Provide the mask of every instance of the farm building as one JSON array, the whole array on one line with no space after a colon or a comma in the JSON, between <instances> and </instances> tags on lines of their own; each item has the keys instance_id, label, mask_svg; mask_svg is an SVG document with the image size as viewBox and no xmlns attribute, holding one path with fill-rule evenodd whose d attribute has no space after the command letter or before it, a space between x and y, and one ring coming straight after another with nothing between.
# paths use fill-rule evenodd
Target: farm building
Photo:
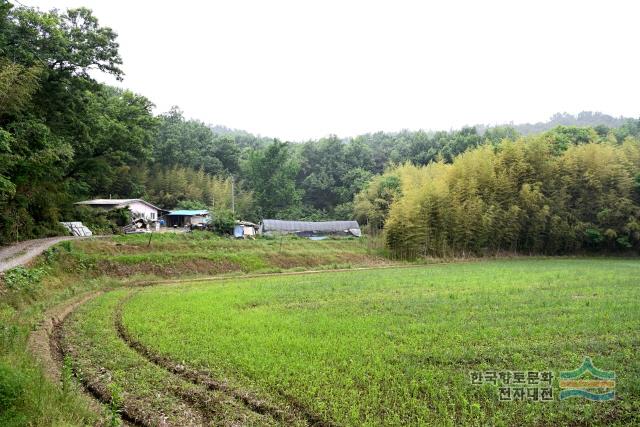
<instances>
[{"instance_id":1,"label":"farm building","mask_svg":"<svg viewBox=\"0 0 640 427\"><path fill-rule=\"evenodd\" d=\"M180 227L189 226L208 223L209 217L209 210L175 210L168 213L163 218L167 227Z\"/></svg>"},{"instance_id":2,"label":"farm building","mask_svg":"<svg viewBox=\"0 0 640 427\"><path fill-rule=\"evenodd\" d=\"M247 221L236 221L234 228L234 237L239 238L252 238L256 235L256 231L259 227L258 225Z\"/></svg>"},{"instance_id":3,"label":"farm building","mask_svg":"<svg viewBox=\"0 0 640 427\"><path fill-rule=\"evenodd\" d=\"M107 210L123 208L128 208L131 212L133 219L142 218L149 221L156 221L161 215L165 211L141 199L94 199L75 203L77 205L89 206L93 208Z\"/></svg>"},{"instance_id":4,"label":"farm building","mask_svg":"<svg viewBox=\"0 0 640 427\"><path fill-rule=\"evenodd\" d=\"M350 235L360 237L361 231L357 221L328 221L318 222L296 221L265 219L260 226L260 232L265 234L274 233L281 233L296 234L300 236L308 237L316 235Z\"/></svg>"}]
</instances>

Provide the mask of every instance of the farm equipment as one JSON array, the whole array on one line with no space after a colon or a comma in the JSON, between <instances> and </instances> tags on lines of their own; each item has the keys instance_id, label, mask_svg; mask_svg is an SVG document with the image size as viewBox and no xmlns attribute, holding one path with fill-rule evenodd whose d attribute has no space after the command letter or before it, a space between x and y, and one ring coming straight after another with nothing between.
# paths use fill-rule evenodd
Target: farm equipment
<instances>
[{"instance_id":1,"label":"farm equipment","mask_svg":"<svg viewBox=\"0 0 640 427\"><path fill-rule=\"evenodd\" d=\"M143 218L137 218L127 225L122 229L125 234L133 234L150 233L151 231L149 226L149 222Z\"/></svg>"}]
</instances>

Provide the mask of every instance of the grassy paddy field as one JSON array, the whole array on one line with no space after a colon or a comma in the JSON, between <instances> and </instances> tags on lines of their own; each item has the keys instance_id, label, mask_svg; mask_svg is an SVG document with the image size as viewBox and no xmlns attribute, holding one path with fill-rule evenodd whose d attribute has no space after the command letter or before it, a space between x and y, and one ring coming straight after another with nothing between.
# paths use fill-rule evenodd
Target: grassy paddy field
<instances>
[{"instance_id":1,"label":"grassy paddy field","mask_svg":"<svg viewBox=\"0 0 640 427\"><path fill-rule=\"evenodd\" d=\"M0 426L94 425L110 421L114 407L98 411L90 405L91 400L71 378L68 370L63 382L46 377L47 372L60 370L63 362L49 363L40 353L48 353L48 342L41 342L38 352L31 348L30 339L52 317L49 311L57 311L75 298L94 291L110 291L160 280L177 280L265 273L293 272L303 270L324 270L397 264L385 258L380 239L330 239L318 242L292 237L250 240L237 240L219 237L207 232L167 233L150 235L133 235L65 241L49 249L26 268L21 267L0 275ZM172 395L166 401L175 403L173 414L185 401ZM208 393L196 406L206 405L212 393ZM106 323L99 330L113 326L111 317L107 316ZM148 383L140 382L141 389L153 389ZM167 374L152 368L149 371L160 376ZM118 388L102 390L117 395ZM233 408L231 413L242 415L242 411ZM113 383L106 378L102 383L109 386ZM188 399L196 399L190 388ZM148 378L148 371L140 378ZM121 342L117 336L113 343ZM45 341L48 333L42 332Z\"/></svg>"},{"instance_id":2,"label":"grassy paddy field","mask_svg":"<svg viewBox=\"0 0 640 427\"><path fill-rule=\"evenodd\" d=\"M613 259L532 259L464 263L405 268L222 280L111 291L82 306L65 324L65 343L82 380L118 396L125 412L154 424L165 420L173 424L325 425L580 425L607 424L630 425L640 423L640 261ZM608 402L591 402L581 399L558 401L558 382L555 378L553 402L499 402L498 385L471 385L470 371L502 370L519 371L564 371L578 368L585 356L591 356L596 367L617 373L616 400Z\"/></svg>"}]
</instances>

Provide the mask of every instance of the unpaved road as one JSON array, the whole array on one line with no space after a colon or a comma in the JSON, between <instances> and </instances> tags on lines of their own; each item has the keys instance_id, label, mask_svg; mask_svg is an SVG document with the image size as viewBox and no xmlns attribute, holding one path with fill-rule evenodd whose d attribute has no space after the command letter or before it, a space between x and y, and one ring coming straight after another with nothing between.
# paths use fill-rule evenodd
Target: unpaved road
<instances>
[{"instance_id":1,"label":"unpaved road","mask_svg":"<svg viewBox=\"0 0 640 427\"><path fill-rule=\"evenodd\" d=\"M61 241L76 239L79 237L68 236L63 237L55 237L39 239L35 239L21 242L8 246L0 246L0 272L6 271L19 265L23 265L40 254L49 247Z\"/></svg>"}]
</instances>

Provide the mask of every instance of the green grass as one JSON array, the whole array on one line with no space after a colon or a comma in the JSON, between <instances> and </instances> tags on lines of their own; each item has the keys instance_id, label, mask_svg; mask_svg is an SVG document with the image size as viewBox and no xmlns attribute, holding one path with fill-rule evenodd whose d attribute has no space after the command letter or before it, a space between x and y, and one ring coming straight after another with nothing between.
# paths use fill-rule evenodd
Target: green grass
<instances>
[{"instance_id":1,"label":"green grass","mask_svg":"<svg viewBox=\"0 0 640 427\"><path fill-rule=\"evenodd\" d=\"M227 401L220 393L209 391L181 379L148 361L133 350L118 336L113 323L113 313L120 300L130 291L120 290L111 292L96 300L90 301L73 314L65 330L65 344L74 351L70 355L75 372L88 383L100 390L107 390L114 387L121 391L121 397L125 406L135 418L153 424L159 423L162 415L170 425L230 425L243 421L255 424L268 424L259 417L231 401ZM206 405L207 410L203 410L194 400ZM111 397L107 391L107 398Z\"/></svg>"},{"instance_id":2,"label":"green grass","mask_svg":"<svg viewBox=\"0 0 640 427\"><path fill-rule=\"evenodd\" d=\"M166 412L176 421L188 411L212 424L236 423L265 424L278 422L257 415L224 393L220 396L187 382L144 359L116 336L112 313L118 301L128 293L112 289L155 280L223 275L235 278L200 284L147 288L125 305L125 323L132 333L151 348L228 381L232 388L285 406L293 400L326 419L348 425L373 424L638 424L640 385L637 272L639 261L616 259L537 259L496 262L490 261L419 268L242 279L244 273L335 269L390 264L376 239L311 240L292 238L240 241L215 237L207 233L153 235L151 246L144 235L64 242L47 251L29 270L0 278L0 425L93 425L100 420L77 385L52 384L27 348L27 338L42 320L46 309L92 289L110 291L74 313L65 330L75 349L70 365L124 396L126 402L139 402L151 412ZM545 404L498 403L496 389L470 386L466 373L472 369L569 369L577 367L583 355L591 355L597 367L618 372L618 400L598 405L580 401Z\"/></svg>"},{"instance_id":3,"label":"green grass","mask_svg":"<svg viewBox=\"0 0 640 427\"><path fill-rule=\"evenodd\" d=\"M87 397L81 394L78 387L70 386L63 389L60 385L50 382L45 376L41 367L27 348L27 342L29 335L38 325L48 307L62 302L86 290L97 288L107 288L112 284L106 280L88 280L81 284L63 284L52 278L43 284L31 283L0 293L0 426L20 426L31 425L35 426L94 425L99 416L89 409Z\"/></svg>"},{"instance_id":4,"label":"green grass","mask_svg":"<svg viewBox=\"0 0 640 427\"><path fill-rule=\"evenodd\" d=\"M75 268L79 265L95 276L106 275L125 279L178 277L182 278L209 275L276 272L305 269L333 269L393 263L385 257L380 238L346 238L315 241L289 236L274 238L259 238L255 240L241 240L219 237L209 232L177 233L154 234L149 245L149 235L136 235L120 236L105 240L90 240L73 242L73 251L66 261L66 268Z\"/></svg>"},{"instance_id":5,"label":"green grass","mask_svg":"<svg viewBox=\"0 0 640 427\"><path fill-rule=\"evenodd\" d=\"M125 304L123 320L130 333L142 343L173 359L207 371L214 377L267 396L280 394L294 399L322 418L346 425L379 425L428 424L432 425L599 424L636 424L640 422L640 310L639 262L634 260L546 260L495 261L416 268L233 280L185 286L162 286L143 290ZM469 370L569 370L578 367L585 355L591 356L596 366L618 373L617 398L614 402L597 403L575 400L549 403L499 402L497 387L470 385Z\"/></svg>"},{"instance_id":6,"label":"green grass","mask_svg":"<svg viewBox=\"0 0 640 427\"><path fill-rule=\"evenodd\" d=\"M327 269L385 262L379 241L347 239L315 242L304 239L291 238L244 241L216 237L210 233L196 233L178 234L153 234L151 246L147 235L118 236L110 238L65 241L49 249L28 270L17 270L0 277L0 425L93 425L100 416L89 409L87 397L80 393L80 387L63 388L46 379L40 365L27 348L28 335L39 326L47 309L82 293L92 290L110 290L127 284L159 279L209 276L213 275L309 269Z\"/></svg>"}]
</instances>

